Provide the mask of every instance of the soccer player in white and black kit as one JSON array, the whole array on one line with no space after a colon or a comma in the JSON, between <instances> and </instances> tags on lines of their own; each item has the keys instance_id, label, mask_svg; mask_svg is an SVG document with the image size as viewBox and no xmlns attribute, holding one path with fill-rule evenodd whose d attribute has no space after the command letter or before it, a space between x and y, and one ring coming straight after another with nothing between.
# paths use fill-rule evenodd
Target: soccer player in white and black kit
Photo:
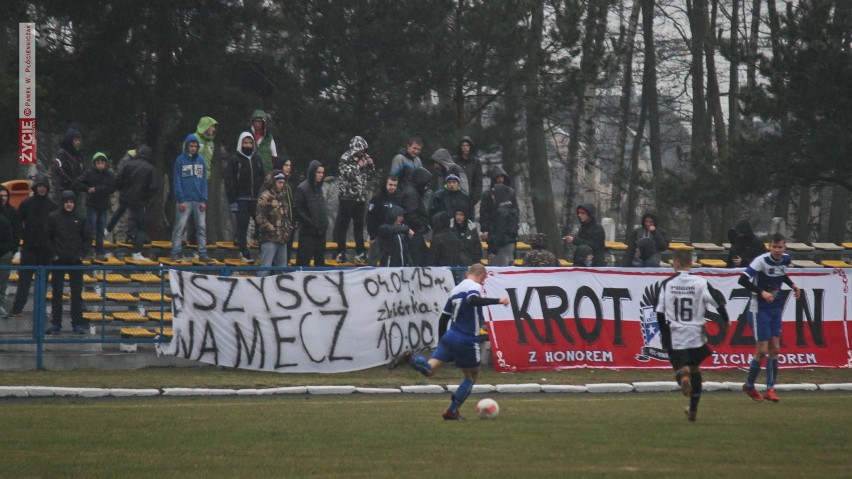
<instances>
[{"instance_id":1,"label":"soccer player in white and black kit","mask_svg":"<svg viewBox=\"0 0 852 479\"><path fill-rule=\"evenodd\" d=\"M689 273L692 263L691 252L676 249L673 254L672 264L677 274L662 282L656 309L663 347L668 350L669 359L676 373L676 379L684 395L690 398L690 406L684 410L688 420L692 422L696 420L698 404L700 400L702 388L701 362L713 353L707 345L705 325L706 306L711 304L715 306L723 322L722 327L726 327L730 321L725 308L726 301L722 293L714 288L704 279Z\"/></svg>"},{"instance_id":2,"label":"soccer player in white and black kit","mask_svg":"<svg viewBox=\"0 0 852 479\"><path fill-rule=\"evenodd\" d=\"M757 312L751 311L752 327L756 343L756 352L750 364L749 371L743 390L753 400L761 402L765 399L775 402L779 401L775 389L778 367L778 358L782 328L782 314L789 292L782 290L782 284L787 284L792 290L796 299L800 297L801 291L786 274L792 259L786 252L786 241L783 235L776 233L770 239L770 251L755 258L740 276L739 283L757 296L756 306ZM756 389L754 384L759 374L764 356L766 356L767 390L763 397Z\"/></svg>"}]
</instances>

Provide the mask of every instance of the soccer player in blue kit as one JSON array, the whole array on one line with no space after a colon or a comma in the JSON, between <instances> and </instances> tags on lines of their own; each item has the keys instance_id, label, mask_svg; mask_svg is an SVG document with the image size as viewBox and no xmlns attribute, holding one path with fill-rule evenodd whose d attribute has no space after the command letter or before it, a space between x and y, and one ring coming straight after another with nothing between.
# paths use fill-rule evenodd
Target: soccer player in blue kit
<instances>
[{"instance_id":1,"label":"soccer player in blue kit","mask_svg":"<svg viewBox=\"0 0 852 479\"><path fill-rule=\"evenodd\" d=\"M483 339L480 330L483 324L482 307L495 304L507 305L509 301L508 297L494 298L484 298L482 285L488 273L482 264L476 263L469 267L464 280L454 287L442 313L442 319L450 318L450 326L439 342L437 347L428 360L420 355L409 354L406 359L412 367L426 377L430 377L447 362L454 361L456 366L463 370L464 377L452 398L450 406L443 414L444 420L463 420L458 408L465 402L478 378L481 368L481 355L480 344Z\"/></svg>"},{"instance_id":2,"label":"soccer player in blue kit","mask_svg":"<svg viewBox=\"0 0 852 479\"><path fill-rule=\"evenodd\" d=\"M781 291L782 283L787 285L793 290L796 300L800 297L801 291L786 274L792 258L786 253L786 241L783 235L776 233L770 239L770 251L755 258L740 277L739 284L757 295L757 313L752 315L752 328L757 345L755 354L750 364L747 380L743 387L744 392L753 400L760 402L765 399L775 402L780 401L775 391L778 367L778 356L782 326L782 314L788 293ZM766 355L767 392L762 396L756 389L754 384L760 372L762 361Z\"/></svg>"}]
</instances>

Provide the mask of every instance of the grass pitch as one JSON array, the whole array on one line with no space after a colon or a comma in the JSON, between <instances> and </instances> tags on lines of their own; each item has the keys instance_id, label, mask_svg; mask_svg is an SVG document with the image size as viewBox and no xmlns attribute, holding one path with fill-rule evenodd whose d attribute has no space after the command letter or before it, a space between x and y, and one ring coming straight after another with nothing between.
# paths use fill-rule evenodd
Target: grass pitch
<instances>
[{"instance_id":1,"label":"grass pitch","mask_svg":"<svg viewBox=\"0 0 852 479\"><path fill-rule=\"evenodd\" d=\"M681 412L687 400L677 393L489 395L498 401L502 411L496 420L477 420L472 410L482 395L472 395L461 411L470 417L464 422L443 421L440 416L449 401L449 395L369 395L191 399L27 400L5 401L0 410L2 421L0 477L430 477L716 477L852 477L852 394L845 392L784 392L781 403L755 403L739 393L714 392L703 395L697 423L689 423Z\"/></svg>"}]
</instances>

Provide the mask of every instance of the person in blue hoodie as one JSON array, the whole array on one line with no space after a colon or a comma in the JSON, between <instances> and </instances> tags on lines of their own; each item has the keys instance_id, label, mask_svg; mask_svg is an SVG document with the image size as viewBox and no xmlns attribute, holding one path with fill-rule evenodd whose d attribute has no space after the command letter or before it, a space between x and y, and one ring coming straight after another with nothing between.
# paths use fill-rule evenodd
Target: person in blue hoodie
<instances>
[{"instance_id":1,"label":"person in blue hoodie","mask_svg":"<svg viewBox=\"0 0 852 479\"><path fill-rule=\"evenodd\" d=\"M172 234L172 260L179 261L182 256L182 239L188 220L192 217L197 233L197 248L200 261L208 264L212 263L206 247L206 212L208 199L207 188L207 169L205 159L199 155L199 140L195 134L189 134L184 141L183 151L175 160L173 179L173 186L176 202L176 208L175 219Z\"/></svg>"}]
</instances>

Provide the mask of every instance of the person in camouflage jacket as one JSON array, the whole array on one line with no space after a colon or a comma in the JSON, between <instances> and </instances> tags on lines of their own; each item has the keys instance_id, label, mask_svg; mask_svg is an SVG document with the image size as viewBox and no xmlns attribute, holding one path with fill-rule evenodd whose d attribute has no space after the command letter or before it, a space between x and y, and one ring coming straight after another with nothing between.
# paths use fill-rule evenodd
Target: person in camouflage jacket
<instances>
[{"instance_id":1,"label":"person in camouflage jacket","mask_svg":"<svg viewBox=\"0 0 852 479\"><path fill-rule=\"evenodd\" d=\"M368 191L367 185L370 178L375 172L374 160L366 153L368 146L366 141L361 136L355 136L350 140L349 149L341 156L339 168L338 187L339 206L333 232L333 238L337 245L337 262L346 262L346 234L351 221L353 225L353 233L356 249L355 264L366 264L367 260L364 242L364 225L365 209Z\"/></svg>"},{"instance_id":2,"label":"person in camouflage jacket","mask_svg":"<svg viewBox=\"0 0 852 479\"><path fill-rule=\"evenodd\" d=\"M558 258L553 253L546 249L546 236L542 233L531 234L528 240L531 250L526 253L523 259L523 266L542 267L548 267L559 266Z\"/></svg>"},{"instance_id":3,"label":"person in camouflage jacket","mask_svg":"<svg viewBox=\"0 0 852 479\"><path fill-rule=\"evenodd\" d=\"M265 187L257 202L256 215L256 222L258 226L261 251L261 266L268 267L282 267L287 265L288 259L287 246L295 229L292 202L292 192L286 181L286 175L280 170L275 170L266 176ZM259 277L269 273L265 271L260 271Z\"/></svg>"}]
</instances>

